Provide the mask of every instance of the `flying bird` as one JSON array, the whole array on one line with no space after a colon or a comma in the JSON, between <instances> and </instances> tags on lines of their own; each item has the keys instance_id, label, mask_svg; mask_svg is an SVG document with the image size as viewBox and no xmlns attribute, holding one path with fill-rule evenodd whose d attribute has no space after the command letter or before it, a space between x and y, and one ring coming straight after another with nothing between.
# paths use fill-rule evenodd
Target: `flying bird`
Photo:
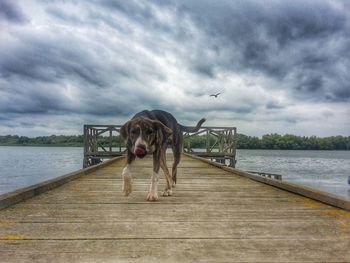
<instances>
[{"instance_id":1,"label":"flying bird","mask_svg":"<svg viewBox=\"0 0 350 263\"><path fill-rule=\"evenodd\" d=\"M219 94L220 95L222 93L218 93L216 94L211 94L210 97L214 97L217 98Z\"/></svg>"}]
</instances>

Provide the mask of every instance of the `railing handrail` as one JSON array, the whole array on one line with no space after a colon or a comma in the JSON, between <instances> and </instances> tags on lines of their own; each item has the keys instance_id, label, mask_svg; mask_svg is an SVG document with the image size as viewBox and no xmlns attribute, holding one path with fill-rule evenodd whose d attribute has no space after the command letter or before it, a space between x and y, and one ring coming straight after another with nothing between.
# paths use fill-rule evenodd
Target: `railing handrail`
<instances>
[{"instance_id":1,"label":"railing handrail","mask_svg":"<svg viewBox=\"0 0 350 263\"><path fill-rule=\"evenodd\" d=\"M232 129L237 129L237 127L233 127L219 126L202 126L198 129ZM118 124L116 125L111 125L95 124L97 125L91 124L84 124L84 126L89 127L117 127L119 128L123 126L123 125ZM185 126L191 128L195 128L195 126Z\"/></svg>"}]
</instances>

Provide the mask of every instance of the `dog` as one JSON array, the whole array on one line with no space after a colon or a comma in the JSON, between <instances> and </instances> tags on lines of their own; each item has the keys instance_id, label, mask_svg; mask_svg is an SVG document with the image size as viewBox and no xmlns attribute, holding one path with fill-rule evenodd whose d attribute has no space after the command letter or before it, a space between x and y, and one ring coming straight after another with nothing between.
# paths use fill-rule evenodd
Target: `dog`
<instances>
[{"instance_id":1,"label":"dog","mask_svg":"<svg viewBox=\"0 0 350 263\"><path fill-rule=\"evenodd\" d=\"M205 121L203 117L194 128L184 126L178 123L176 119L170 113L160 110L153 110L151 111L145 110L136 114L120 128L120 134L125 141L126 147L126 165L122 172L123 184L122 191L126 197L132 192L132 184L131 165L136 157L143 159L148 154L153 154L153 171L150 188L147 197L147 201L154 201L158 200L158 191L159 171L162 167L166 181L166 187L161 196L172 196L172 189L175 185L177 180L177 167L180 161L182 151L183 137L183 132L197 132ZM166 149L170 143L174 157L174 162L172 168L172 175L170 175L166 162Z\"/></svg>"}]
</instances>

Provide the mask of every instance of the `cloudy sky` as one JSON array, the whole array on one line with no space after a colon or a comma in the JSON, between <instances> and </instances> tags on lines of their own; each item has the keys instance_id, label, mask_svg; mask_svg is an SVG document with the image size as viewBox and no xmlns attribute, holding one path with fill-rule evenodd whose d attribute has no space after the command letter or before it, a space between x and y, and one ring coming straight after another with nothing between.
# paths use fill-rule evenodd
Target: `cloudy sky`
<instances>
[{"instance_id":1,"label":"cloudy sky","mask_svg":"<svg viewBox=\"0 0 350 263\"><path fill-rule=\"evenodd\" d=\"M80 134L84 123L99 124L120 124L142 109L162 109L170 112L184 125L194 125L202 116L207 118L207 125L237 126L240 133L258 136L268 133L327 136L334 135L350 135L350 2L338 0L219 0L146 1L102 0L81 1L73 0L30 0L22 1L0 0L0 135L15 134L30 136L57 134ZM208 95L216 92L223 93L216 100Z\"/></svg>"}]
</instances>

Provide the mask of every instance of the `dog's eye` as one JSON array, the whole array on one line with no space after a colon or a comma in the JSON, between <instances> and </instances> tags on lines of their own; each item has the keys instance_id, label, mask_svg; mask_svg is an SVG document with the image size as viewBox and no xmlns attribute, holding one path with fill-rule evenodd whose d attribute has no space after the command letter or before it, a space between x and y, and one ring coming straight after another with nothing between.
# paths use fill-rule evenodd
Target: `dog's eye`
<instances>
[{"instance_id":1,"label":"dog's eye","mask_svg":"<svg viewBox=\"0 0 350 263\"><path fill-rule=\"evenodd\" d=\"M131 128L131 132L130 130L131 134L136 135L134 134L138 134L138 129L137 128L133 128L132 130Z\"/></svg>"},{"instance_id":2,"label":"dog's eye","mask_svg":"<svg viewBox=\"0 0 350 263\"><path fill-rule=\"evenodd\" d=\"M153 131L152 129L148 129L144 132L148 135L150 135L154 132Z\"/></svg>"}]
</instances>

